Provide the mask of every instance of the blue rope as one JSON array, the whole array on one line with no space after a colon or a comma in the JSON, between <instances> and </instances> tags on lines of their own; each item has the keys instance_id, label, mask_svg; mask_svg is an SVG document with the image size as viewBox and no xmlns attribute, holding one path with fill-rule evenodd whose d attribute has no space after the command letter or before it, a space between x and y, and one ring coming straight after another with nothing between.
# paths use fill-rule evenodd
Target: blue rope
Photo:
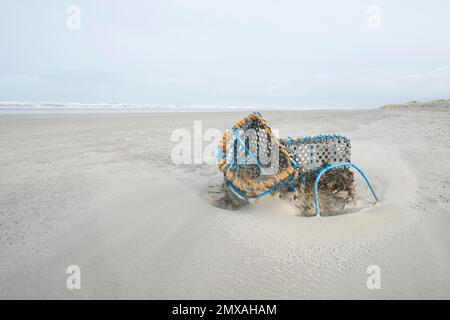
<instances>
[{"instance_id":1,"label":"blue rope","mask_svg":"<svg viewBox=\"0 0 450 320\"><path fill-rule=\"evenodd\" d=\"M260 169L262 167L258 160L257 159L253 154L245 145L245 143L241 138L238 133L236 128L233 128L233 130L234 134L241 145L249 155L255 162Z\"/></svg>"},{"instance_id":2,"label":"blue rope","mask_svg":"<svg viewBox=\"0 0 450 320\"><path fill-rule=\"evenodd\" d=\"M344 162L342 163L338 163L327 167L321 170L317 177L316 178L314 188L314 196L316 211L316 216L320 216L320 210L318 198L318 192L317 192L319 180L324 173L337 167L352 167L355 169L362 175L370 189L377 203L379 199L376 194L369 179L365 173L357 166L354 164L350 162Z\"/></svg>"}]
</instances>

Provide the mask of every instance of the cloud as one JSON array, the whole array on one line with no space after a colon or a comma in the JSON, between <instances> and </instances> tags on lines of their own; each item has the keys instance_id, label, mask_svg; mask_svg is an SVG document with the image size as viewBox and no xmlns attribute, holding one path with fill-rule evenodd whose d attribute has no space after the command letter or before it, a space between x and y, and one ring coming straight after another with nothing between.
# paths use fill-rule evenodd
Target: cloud
<instances>
[{"instance_id":1,"label":"cloud","mask_svg":"<svg viewBox=\"0 0 450 320\"><path fill-rule=\"evenodd\" d=\"M39 83L40 79L40 77L34 75L26 74L2 74L4 75L0 75L0 85L5 86L26 86L33 85Z\"/></svg>"}]
</instances>

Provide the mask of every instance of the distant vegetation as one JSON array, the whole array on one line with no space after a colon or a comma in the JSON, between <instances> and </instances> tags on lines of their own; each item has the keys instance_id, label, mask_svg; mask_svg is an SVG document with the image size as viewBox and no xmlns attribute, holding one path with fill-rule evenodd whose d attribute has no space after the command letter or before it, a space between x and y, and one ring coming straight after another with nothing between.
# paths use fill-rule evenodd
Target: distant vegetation
<instances>
[{"instance_id":1,"label":"distant vegetation","mask_svg":"<svg viewBox=\"0 0 450 320\"><path fill-rule=\"evenodd\" d=\"M439 100L435 100L428 102L424 102L412 101L402 104L393 104L382 106L381 109L414 109L437 110L450 110L450 99L441 99Z\"/></svg>"}]
</instances>

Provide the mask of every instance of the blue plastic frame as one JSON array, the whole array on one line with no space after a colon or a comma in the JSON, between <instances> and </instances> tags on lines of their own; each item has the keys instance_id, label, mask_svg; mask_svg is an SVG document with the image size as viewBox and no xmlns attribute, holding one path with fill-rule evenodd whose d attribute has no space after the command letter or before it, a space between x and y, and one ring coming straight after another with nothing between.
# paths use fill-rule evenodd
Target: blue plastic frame
<instances>
[{"instance_id":1,"label":"blue plastic frame","mask_svg":"<svg viewBox=\"0 0 450 320\"><path fill-rule=\"evenodd\" d=\"M373 187L369 179L365 173L356 165L354 163L348 162L343 162L341 163L337 163L329 166L321 170L317 177L316 178L314 188L314 196L316 211L316 216L320 216L320 211L318 195L318 190L317 192L319 182L322 175L328 171L329 171L338 167L351 167L355 169L362 175L370 189L377 203L379 199L375 192Z\"/></svg>"}]
</instances>

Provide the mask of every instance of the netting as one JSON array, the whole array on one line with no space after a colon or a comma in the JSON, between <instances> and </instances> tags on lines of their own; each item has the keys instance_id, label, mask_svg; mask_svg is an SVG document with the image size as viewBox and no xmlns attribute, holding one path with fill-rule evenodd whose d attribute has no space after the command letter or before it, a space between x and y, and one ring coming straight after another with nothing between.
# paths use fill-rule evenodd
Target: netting
<instances>
[{"instance_id":1,"label":"netting","mask_svg":"<svg viewBox=\"0 0 450 320\"><path fill-rule=\"evenodd\" d=\"M233 127L231 131L226 131L221 142L219 168L224 174L227 188L240 199L247 200L260 197L267 194L271 193L288 180L295 172L295 163L292 162L286 146L281 143L275 136L266 122L259 113L254 113L237 122Z\"/></svg>"},{"instance_id":2,"label":"netting","mask_svg":"<svg viewBox=\"0 0 450 320\"><path fill-rule=\"evenodd\" d=\"M311 137L291 137L286 140L276 138L267 123L259 113L254 113L237 122L231 130L225 132L221 142L219 168L224 174L227 192L225 200L229 202L232 207L239 207L253 199L269 194L275 195L293 201L305 214L320 213L320 207L324 211L341 211L353 198L355 193L353 172L348 168L353 167L362 175L370 188L377 201L377 197L365 173L351 162L351 143L349 138L339 135L322 135Z\"/></svg>"},{"instance_id":3,"label":"netting","mask_svg":"<svg viewBox=\"0 0 450 320\"><path fill-rule=\"evenodd\" d=\"M278 190L276 194L278 197L292 201L300 210L304 215L313 215L316 213L315 194L315 183L319 174L323 169L335 164L346 162L350 162L351 152L351 144L349 138L339 135L318 135L320 136L296 137L290 137L285 141L289 154L298 164L298 170L296 170L292 184L296 188L287 188L283 187ZM318 202L324 213L337 212L344 210L347 205L352 201L354 194L354 177L352 172L346 167L342 167L326 173L319 181L317 187L317 191L321 196Z\"/></svg>"},{"instance_id":4,"label":"netting","mask_svg":"<svg viewBox=\"0 0 450 320\"><path fill-rule=\"evenodd\" d=\"M287 141L287 145L289 153L299 165L302 172L310 171L322 166L327 165L344 162L350 162L351 154L351 141L346 137L338 135L318 135L320 136L289 138Z\"/></svg>"}]
</instances>

